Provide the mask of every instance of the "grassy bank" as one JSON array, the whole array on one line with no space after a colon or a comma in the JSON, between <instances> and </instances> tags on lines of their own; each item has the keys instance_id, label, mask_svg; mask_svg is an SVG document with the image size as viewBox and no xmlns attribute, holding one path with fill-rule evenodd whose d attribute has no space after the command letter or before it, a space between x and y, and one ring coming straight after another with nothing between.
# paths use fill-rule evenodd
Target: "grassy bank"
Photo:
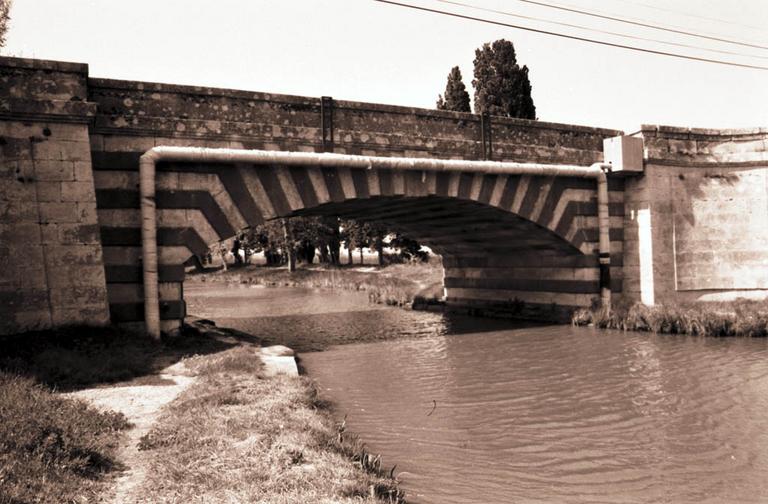
<instances>
[{"instance_id":1,"label":"grassy bank","mask_svg":"<svg viewBox=\"0 0 768 504\"><path fill-rule=\"evenodd\" d=\"M113 383L135 378L150 382L156 378L152 373L188 353L220 350L228 347L195 336L159 345L145 336L107 327L73 326L65 328L0 337L0 504L50 502L99 502L110 487L113 475L122 468L118 455L118 447L130 425L121 413L103 412L88 406L86 402L61 395L57 392Z\"/></svg>"},{"instance_id":2,"label":"grassy bank","mask_svg":"<svg viewBox=\"0 0 768 504\"><path fill-rule=\"evenodd\" d=\"M768 301L754 301L742 299L736 301L724 302L693 303L685 305L668 305L646 306L640 303L632 304L617 304L610 313L598 308L576 311L572 321L574 325L593 325L602 328L663 333L709 336L738 336L761 337L768 336Z\"/></svg>"},{"instance_id":3,"label":"grassy bank","mask_svg":"<svg viewBox=\"0 0 768 504\"><path fill-rule=\"evenodd\" d=\"M204 274L196 274L188 276L188 281L241 283L271 286L295 286L309 288L326 288L359 291L365 291L372 302L397 306L409 306L417 299L439 299L442 295L442 265L439 259L432 257L429 263L411 263L382 266L356 266L328 267L324 265L302 265L293 273L284 268L269 267L252 265Z\"/></svg>"},{"instance_id":4,"label":"grassy bank","mask_svg":"<svg viewBox=\"0 0 768 504\"><path fill-rule=\"evenodd\" d=\"M121 467L116 455L122 432L130 426L124 416L117 413L102 413L79 401L61 397L30 379L0 371L0 504L71 502L96 502L109 484L108 475Z\"/></svg>"},{"instance_id":5,"label":"grassy bank","mask_svg":"<svg viewBox=\"0 0 768 504\"><path fill-rule=\"evenodd\" d=\"M378 459L365 452L359 443L347 437L343 429L334 423L325 404L318 400L314 385L305 378L278 376L266 379L262 375L260 362L253 347L243 346L217 355L188 359L185 365L198 376L196 382L171 404L156 426L141 441L140 447L150 459L147 479L139 490L138 501L154 502L401 502L402 496L393 480L380 469Z\"/></svg>"}]
</instances>

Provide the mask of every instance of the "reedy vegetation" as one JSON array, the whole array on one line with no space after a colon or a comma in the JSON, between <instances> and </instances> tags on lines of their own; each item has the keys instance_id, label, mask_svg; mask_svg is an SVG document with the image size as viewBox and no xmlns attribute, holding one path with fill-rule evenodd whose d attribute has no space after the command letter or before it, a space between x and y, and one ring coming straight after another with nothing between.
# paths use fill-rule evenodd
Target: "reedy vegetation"
<instances>
[{"instance_id":1,"label":"reedy vegetation","mask_svg":"<svg viewBox=\"0 0 768 504\"><path fill-rule=\"evenodd\" d=\"M683 305L665 305L647 306L640 303L630 304L620 302L609 312L598 307L580 310L574 313L572 321L574 325L583 325L592 324L601 328L703 336L733 336L764 337L768 336L768 301L756 301L740 299L732 302L702 302Z\"/></svg>"}]
</instances>

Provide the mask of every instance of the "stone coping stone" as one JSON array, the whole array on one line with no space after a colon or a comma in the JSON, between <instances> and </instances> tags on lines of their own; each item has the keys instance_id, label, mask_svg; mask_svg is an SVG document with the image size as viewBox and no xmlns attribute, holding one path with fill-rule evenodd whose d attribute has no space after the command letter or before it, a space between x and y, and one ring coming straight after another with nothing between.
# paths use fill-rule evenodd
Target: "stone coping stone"
<instances>
[{"instance_id":1,"label":"stone coping stone","mask_svg":"<svg viewBox=\"0 0 768 504\"><path fill-rule=\"evenodd\" d=\"M89 70L88 64L82 63L26 58L22 58L2 56L0 59L0 67L7 67L34 70L46 70L62 72L83 74L87 75Z\"/></svg>"},{"instance_id":2,"label":"stone coping stone","mask_svg":"<svg viewBox=\"0 0 768 504\"><path fill-rule=\"evenodd\" d=\"M764 136L768 135L768 127L736 128L713 129L709 128L696 128L643 124L640 131L645 136L654 136L663 138L667 137L676 138L682 135L686 138L695 139L706 139L712 137L720 139L723 137L734 137L745 136L749 137L756 136Z\"/></svg>"},{"instance_id":3,"label":"stone coping stone","mask_svg":"<svg viewBox=\"0 0 768 504\"><path fill-rule=\"evenodd\" d=\"M263 372L265 376L269 377L282 374L290 376L299 376L298 368L294 356L275 356L262 354L261 359L264 365Z\"/></svg>"}]
</instances>

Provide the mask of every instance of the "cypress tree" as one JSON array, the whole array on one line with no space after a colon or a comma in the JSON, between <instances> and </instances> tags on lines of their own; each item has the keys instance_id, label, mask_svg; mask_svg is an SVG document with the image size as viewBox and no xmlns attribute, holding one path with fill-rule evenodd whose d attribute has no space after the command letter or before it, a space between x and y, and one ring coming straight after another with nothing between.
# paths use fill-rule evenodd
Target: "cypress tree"
<instances>
[{"instance_id":1,"label":"cypress tree","mask_svg":"<svg viewBox=\"0 0 768 504\"><path fill-rule=\"evenodd\" d=\"M536 111L531 94L531 86L528 76L528 70L527 66L520 67L517 63L515 50L512 42L502 39L489 44L487 43L475 51L473 86L475 90L474 100L476 113L480 114L485 112L495 115L528 119L536 119Z\"/></svg>"},{"instance_id":2,"label":"cypress tree","mask_svg":"<svg viewBox=\"0 0 768 504\"><path fill-rule=\"evenodd\" d=\"M0 48L4 47L6 40L6 36L9 25L10 15L9 17L12 0L0 0Z\"/></svg>"},{"instance_id":3,"label":"cypress tree","mask_svg":"<svg viewBox=\"0 0 768 504\"><path fill-rule=\"evenodd\" d=\"M471 112L469 95L463 82L461 73L459 67L455 66L448 75L446 87L444 95L439 95L437 103L437 109L442 110L446 110L462 112Z\"/></svg>"}]
</instances>

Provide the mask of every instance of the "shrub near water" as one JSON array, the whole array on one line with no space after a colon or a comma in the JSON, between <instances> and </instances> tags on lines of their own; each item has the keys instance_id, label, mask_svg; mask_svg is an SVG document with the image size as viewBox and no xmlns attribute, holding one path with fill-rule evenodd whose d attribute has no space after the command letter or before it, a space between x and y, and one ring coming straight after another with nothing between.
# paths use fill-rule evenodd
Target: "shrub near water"
<instances>
[{"instance_id":1,"label":"shrub near water","mask_svg":"<svg viewBox=\"0 0 768 504\"><path fill-rule=\"evenodd\" d=\"M95 501L100 489L99 480L116 466L115 455L118 436L117 432L130 427L123 414L98 412L82 402L57 396L28 379L0 372L0 504L20 503L87 502Z\"/></svg>"},{"instance_id":2,"label":"shrub near water","mask_svg":"<svg viewBox=\"0 0 768 504\"><path fill-rule=\"evenodd\" d=\"M768 336L768 301L754 301L741 299L730 302L694 303L687 305L665 305L647 306L640 303L629 305L619 303L610 312L597 308L576 311L572 320L575 325L586 325L591 323L600 328L709 336L738 336L761 337Z\"/></svg>"}]
</instances>

